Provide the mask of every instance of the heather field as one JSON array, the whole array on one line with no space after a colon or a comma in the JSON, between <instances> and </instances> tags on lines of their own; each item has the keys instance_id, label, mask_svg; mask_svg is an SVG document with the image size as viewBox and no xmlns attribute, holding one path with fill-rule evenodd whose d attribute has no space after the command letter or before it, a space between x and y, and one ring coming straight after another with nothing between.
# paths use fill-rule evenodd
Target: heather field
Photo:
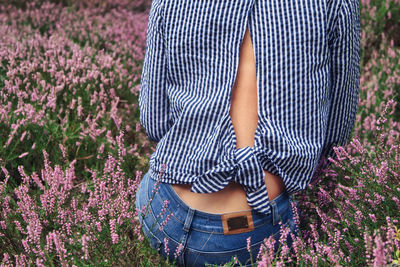
<instances>
[{"instance_id":1,"label":"heather field","mask_svg":"<svg viewBox=\"0 0 400 267\"><path fill-rule=\"evenodd\" d=\"M146 30L150 0L122 1L100 0L28 1L14 1L0 2L0 266L121 266L175 266L170 262L166 262L150 246L140 229L138 219L146 211L146 207L139 211L135 209L135 196L138 185L148 167L148 160L156 144L149 141L139 121L138 98L141 71L146 43ZM335 148L336 157L330 160L329 167L318 171L318 175L307 189L294 195L299 202L301 213L296 210L296 221L302 233L293 243L294 252L290 253L285 241L288 229L282 228L281 240L265 239L253 266L400 266L400 82L400 0L362 0L360 4L362 22L360 100L356 123L347 146ZM159 226L165 225L171 217L165 204L165 213L160 215ZM272 254L273 242L279 242L281 246L275 258ZM167 252L178 256L181 250ZM234 260L224 266L234 266Z\"/></svg>"}]
</instances>

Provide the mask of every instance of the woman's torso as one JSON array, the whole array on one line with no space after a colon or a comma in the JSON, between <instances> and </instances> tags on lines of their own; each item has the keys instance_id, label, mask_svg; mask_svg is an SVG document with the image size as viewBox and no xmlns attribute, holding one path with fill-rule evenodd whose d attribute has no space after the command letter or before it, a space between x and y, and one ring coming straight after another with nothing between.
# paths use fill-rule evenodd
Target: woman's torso
<instances>
[{"instance_id":1,"label":"woman's torso","mask_svg":"<svg viewBox=\"0 0 400 267\"><path fill-rule=\"evenodd\" d=\"M240 52L239 64L237 74L232 93L230 114L235 131L237 148L241 148L247 146L254 146L254 136L258 121L257 106L257 95L256 68L252 43L248 28L245 33ZM234 181L230 181L230 183L222 190L212 193L206 193L202 194L198 193L190 192L191 184L171 184L176 192L186 204L195 209L206 212L213 213L223 213L251 209L247 202L246 194L242 186ZM285 186L281 177L275 175L269 172L265 171L265 181L268 193L269 199L272 200L284 190Z\"/></svg>"}]
</instances>

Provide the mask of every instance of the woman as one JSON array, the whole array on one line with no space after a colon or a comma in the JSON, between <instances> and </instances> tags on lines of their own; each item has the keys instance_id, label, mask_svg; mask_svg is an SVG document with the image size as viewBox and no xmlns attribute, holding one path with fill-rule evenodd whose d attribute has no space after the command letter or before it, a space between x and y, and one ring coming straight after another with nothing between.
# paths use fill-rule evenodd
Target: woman
<instances>
[{"instance_id":1,"label":"woman","mask_svg":"<svg viewBox=\"0 0 400 267\"><path fill-rule=\"evenodd\" d=\"M267 238L272 237L276 240L275 253L281 245L279 241L285 228L291 229L286 241L289 248L298 232L292 208L295 203L292 194L306 188L314 175L318 164L333 156L333 145L345 145L353 128L358 101L360 53L360 25L358 0L305 0L301 1L281 0L236 0L230 1L154 0L151 6L147 31L146 51L139 94L140 120L150 140L158 143L149 161L149 170L144 176L137 193L136 206L139 212L149 203L150 209L143 217L138 214L143 231L153 247L164 257L176 262L180 266L203 266L207 264L224 264L235 258L244 266L251 266L251 262L255 263L262 243Z\"/></svg>"}]
</instances>

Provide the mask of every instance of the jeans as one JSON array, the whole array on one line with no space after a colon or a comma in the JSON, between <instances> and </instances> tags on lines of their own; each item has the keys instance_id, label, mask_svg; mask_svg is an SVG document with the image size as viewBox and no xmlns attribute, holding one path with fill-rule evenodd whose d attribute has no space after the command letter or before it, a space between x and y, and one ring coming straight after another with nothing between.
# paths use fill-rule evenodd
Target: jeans
<instances>
[{"instance_id":1,"label":"jeans","mask_svg":"<svg viewBox=\"0 0 400 267\"><path fill-rule=\"evenodd\" d=\"M298 235L298 228L294 221L291 205L293 198L285 191L271 201L272 211L268 216L250 209L254 227L252 231L224 235L221 214L209 213L193 209L182 200L170 184L159 182L157 190L152 194L156 182L147 171L142 179L137 192L135 205L139 211L138 215L142 230L151 245L164 259L168 258L170 263L174 262L176 256L175 265L180 266L189 266L222 265L232 260L235 255L242 266L251 266L251 258L255 265L261 245L266 237L273 235L275 240L275 253L280 245L279 241L282 225L291 228L287 238L287 243L290 249L293 241L290 234ZM153 195L148 211L143 219L141 211L143 207L147 205ZM250 246L251 256L247 246L247 237L250 237ZM168 205L165 207L165 201L169 201Z\"/></svg>"}]
</instances>

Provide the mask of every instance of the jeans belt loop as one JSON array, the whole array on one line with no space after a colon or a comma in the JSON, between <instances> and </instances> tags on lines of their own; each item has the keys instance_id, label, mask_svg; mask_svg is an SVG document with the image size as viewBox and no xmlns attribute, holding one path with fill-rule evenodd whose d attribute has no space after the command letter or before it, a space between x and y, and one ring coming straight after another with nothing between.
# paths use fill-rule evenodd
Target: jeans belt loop
<instances>
[{"instance_id":1,"label":"jeans belt loop","mask_svg":"<svg viewBox=\"0 0 400 267\"><path fill-rule=\"evenodd\" d=\"M276 202L273 200L270 201L272 216L273 224L274 226L279 223L280 216L279 215L278 208Z\"/></svg>"}]
</instances>

